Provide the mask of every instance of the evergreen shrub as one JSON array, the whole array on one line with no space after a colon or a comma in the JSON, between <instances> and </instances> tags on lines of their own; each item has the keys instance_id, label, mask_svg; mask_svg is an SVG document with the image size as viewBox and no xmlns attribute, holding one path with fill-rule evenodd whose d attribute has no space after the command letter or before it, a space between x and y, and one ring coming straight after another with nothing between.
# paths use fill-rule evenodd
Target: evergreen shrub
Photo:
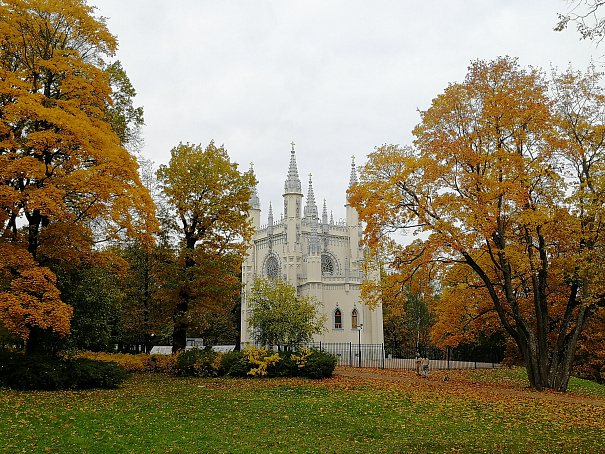
<instances>
[{"instance_id":1,"label":"evergreen shrub","mask_svg":"<svg viewBox=\"0 0 605 454\"><path fill-rule=\"evenodd\" d=\"M180 376L212 377L216 376L219 365L217 361L218 353L215 352L209 349L200 349L194 348L189 350L179 353L176 359L175 373Z\"/></svg>"},{"instance_id":2,"label":"evergreen shrub","mask_svg":"<svg viewBox=\"0 0 605 454\"><path fill-rule=\"evenodd\" d=\"M337 363L337 357L330 353L316 349L310 350L302 349L297 352L278 352L279 357L279 361L268 365L266 371L266 377L301 377L314 379L331 378ZM221 365L228 371L227 375L232 377L249 378L258 374L250 374L250 372L259 366L250 362L242 352L231 352L234 354L229 357L229 364ZM266 357L276 353L272 351L267 351L260 357ZM224 361L226 356L221 359ZM258 350L254 347L247 347L252 348Z\"/></svg>"},{"instance_id":3,"label":"evergreen shrub","mask_svg":"<svg viewBox=\"0 0 605 454\"><path fill-rule=\"evenodd\" d=\"M240 351L232 351L230 352L226 352L220 356L220 363L217 370L217 375L222 376L243 376L237 371L241 368L244 376L249 369L247 369L247 364L241 363L243 359L243 353ZM231 373L231 369L233 369L233 373ZM246 369L244 372L243 369Z\"/></svg>"},{"instance_id":4,"label":"evergreen shrub","mask_svg":"<svg viewBox=\"0 0 605 454\"><path fill-rule=\"evenodd\" d=\"M313 349L307 358L304 367L300 368L301 374L304 377L314 379L322 379L331 377L338 361L336 355L316 349Z\"/></svg>"},{"instance_id":5,"label":"evergreen shrub","mask_svg":"<svg viewBox=\"0 0 605 454\"><path fill-rule=\"evenodd\" d=\"M103 362L82 358L65 358L43 355L27 354L2 351L0 355L0 386L20 390L59 390L72 389L76 390L98 388L112 389L120 386L128 376L125 369L114 363Z\"/></svg>"}]
</instances>

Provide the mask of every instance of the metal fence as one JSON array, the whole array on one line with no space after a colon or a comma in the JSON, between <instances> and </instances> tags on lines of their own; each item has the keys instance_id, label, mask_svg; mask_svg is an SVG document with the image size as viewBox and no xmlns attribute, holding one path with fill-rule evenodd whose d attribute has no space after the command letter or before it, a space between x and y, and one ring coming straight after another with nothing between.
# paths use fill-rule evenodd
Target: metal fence
<instances>
[{"instance_id":1,"label":"metal fence","mask_svg":"<svg viewBox=\"0 0 605 454\"><path fill-rule=\"evenodd\" d=\"M416 370L416 354L418 353L423 357L429 357L431 370L442 369L482 369L499 367L504 357L504 349L493 347L450 347L442 348L417 346L397 347L389 347L381 344L329 343L318 342L308 345L336 355L338 359L338 366L351 367L363 367L389 369L401 369Z\"/></svg>"}]
</instances>

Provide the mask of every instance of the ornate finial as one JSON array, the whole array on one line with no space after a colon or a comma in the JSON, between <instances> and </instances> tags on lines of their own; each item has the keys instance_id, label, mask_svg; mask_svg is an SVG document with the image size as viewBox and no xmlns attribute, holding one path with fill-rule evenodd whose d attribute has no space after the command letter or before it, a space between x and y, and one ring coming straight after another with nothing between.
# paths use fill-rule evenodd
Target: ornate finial
<instances>
[{"instance_id":1,"label":"ornate finial","mask_svg":"<svg viewBox=\"0 0 605 454\"><path fill-rule=\"evenodd\" d=\"M292 149L291 151L294 151L295 144L293 140L291 143Z\"/></svg>"},{"instance_id":2,"label":"ornate finial","mask_svg":"<svg viewBox=\"0 0 605 454\"><path fill-rule=\"evenodd\" d=\"M353 163L355 159L355 155L352 155L353 156L351 156Z\"/></svg>"},{"instance_id":3,"label":"ornate finial","mask_svg":"<svg viewBox=\"0 0 605 454\"><path fill-rule=\"evenodd\" d=\"M254 167L254 163L252 162L250 162L250 168L252 169Z\"/></svg>"},{"instance_id":4,"label":"ornate finial","mask_svg":"<svg viewBox=\"0 0 605 454\"><path fill-rule=\"evenodd\" d=\"M312 174L310 173L308 174L309 178L309 181L313 180L312 179Z\"/></svg>"}]
</instances>

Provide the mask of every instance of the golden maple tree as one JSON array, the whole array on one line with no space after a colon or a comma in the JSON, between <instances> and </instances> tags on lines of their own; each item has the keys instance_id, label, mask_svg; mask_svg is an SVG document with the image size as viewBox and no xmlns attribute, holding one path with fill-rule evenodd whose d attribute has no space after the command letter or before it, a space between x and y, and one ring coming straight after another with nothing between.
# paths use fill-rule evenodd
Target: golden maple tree
<instances>
[{"instance_id":1,"label":"golden maple tree","mask_svg":"<svg viewBox=\"0 0 605 454\"><path fill-rule=\"evenodd\" d=\"M350 201L359 211L361 220L366 223L366 244L389 257L392 270L405 285L438 281L441 293L438 303L439 328L444 335L458 335L472 323L481 323L484 329L504 329L517 345L525 363L532 387L566 390L579 336L605 301L603 217L605 208L605 96L598 84L600 75L590 68L586 75L570 70L549 80L538 69L521 69L515 59L503 58L473 62L464 82L450 84L421 115L423 121L414 129L415 147L383 146L370 155L360 183L352 189ZM410 245L401 245L389 238L388 233L405 229L419 235Z\"/></svg>"},{"instance_id":2,"label":"golden maple tree","mask_svg":"<svg viewBox=\"0 0 605 454\"><path fill-rule=\"evenodd\" d=\"M109 118L104 115L112 106L110 75L103 70L105 58L114 54L117 42L107 29L104 19L95 17L93 8L83 0L1 0L0 5L0 210L1 244L12 254L23 258L26 251L31 259L22 261L32 272L26 272L9 259L2 261L3 295L13 295L12 299L5 299L0 312L0 322L27 338L34 328L50 329L62 335L69 333L69 308L62 303L58 292L31 292L29 315L18 310L16 280L29 281L33 287L43 275L47 286L54 286L53 273L39 265L42 255L67 258L92 249L94 236L106 239L138 236L150 242L149 233L157 229L154 204L139 178L136 159L123 148ZM43 306L33 304L36 299Z\"/></svg>"},{"instance_id":3,"label":"golden maple tree","mask_svg":"<svg viewBox=\"0 0 605 454\"><path fill-rule=\"evenodd\" d=\"M173 351L185 348L187 332L189 328L203 326L205 314L221 311L228 307L239 294L241 287L239 275L242 259L246 251L246 244L254 231L248 218L249 201L256 179L252 171L240 173L236 163L231 162L226 149L211 142L208 146L182 144L172 149L169 165L161 165L157 173L168 205L174 210L175 216L174 230L179 236L178 261L166 277L165 298L170 303L173 325Z\"/></svg>"}]
</instances>

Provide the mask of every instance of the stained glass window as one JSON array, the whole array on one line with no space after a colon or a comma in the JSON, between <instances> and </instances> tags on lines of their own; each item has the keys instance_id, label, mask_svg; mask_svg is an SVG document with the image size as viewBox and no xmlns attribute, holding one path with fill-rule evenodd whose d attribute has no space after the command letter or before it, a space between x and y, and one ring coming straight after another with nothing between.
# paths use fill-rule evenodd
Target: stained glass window
<instances>
[{"instance_id":1,"label":"stained glass window","mask_svg":"<svg viewBox=\"0 0 605 454\"><path fill-rule=\"evenodd\" d=\"M322 275L327 276L332 276L334 273L334 265L332 259L327 255L322 255L321 260L321 267Z\"/></svg>"},{"instance_id":2,"label":"stained glass window","mask_svg":"<svg viewBox=\"0 0 605 454\"><path fill-rule=\"evenodd\" d=\"M267 276L271 279L275 279L276 278L280 275L280 271L279 264L276 258L274 257L270 257L267 262L266 269Z\"/></svg>"}]
</instances>

